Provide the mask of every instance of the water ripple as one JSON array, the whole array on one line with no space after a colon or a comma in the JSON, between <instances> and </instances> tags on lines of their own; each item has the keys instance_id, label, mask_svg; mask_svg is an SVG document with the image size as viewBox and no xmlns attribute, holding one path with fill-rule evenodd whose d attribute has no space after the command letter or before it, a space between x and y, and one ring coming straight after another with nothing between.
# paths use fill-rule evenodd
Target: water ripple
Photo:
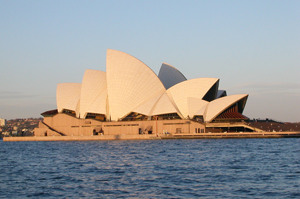
<instances>
[{"instance_id":1,"label":"water ripple","mask_svg":"<svg viewBox=\"0 0 300 199\"><path fill-rule=\"evenodd\" d=\"M0 141L1 148L0 157L0 198L22 198L26 197L33 198L235 198L300 198L300 154L299 145L300 139L225 139L223 140L161 140L127 141L49 142L6 142Z\"/></svg>"}]
</instances>

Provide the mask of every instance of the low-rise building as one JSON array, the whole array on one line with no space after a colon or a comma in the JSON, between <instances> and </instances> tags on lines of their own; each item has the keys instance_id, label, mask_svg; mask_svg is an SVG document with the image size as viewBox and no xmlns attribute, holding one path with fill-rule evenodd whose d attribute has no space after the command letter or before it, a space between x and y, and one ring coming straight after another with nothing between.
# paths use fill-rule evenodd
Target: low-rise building
<instances>
[{"instance_id":1,"label":"low-rise building","mask_svg":"<svg viewBox=\"0 0 300 199\"><path fill-rule=\"evenodd\" d=\"M6 120L5 119L1 119L0 117L0 126L5 126Z\"/></svg>"}]
</instances>

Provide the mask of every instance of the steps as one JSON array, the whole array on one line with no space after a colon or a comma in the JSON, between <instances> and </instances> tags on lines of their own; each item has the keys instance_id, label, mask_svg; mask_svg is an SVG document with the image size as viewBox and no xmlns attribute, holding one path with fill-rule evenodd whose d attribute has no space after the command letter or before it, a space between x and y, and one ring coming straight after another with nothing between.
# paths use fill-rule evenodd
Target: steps
<instances>
[{"instance_id":1,"label":"steps","mask_svg":"<svg viewBox=\"0 0 300 199\"><path fill-rule=\"evenodd\" d=\"M67 136L65 134L54 129L42 121L42 125L43 124L49 128L51 130L61 135L62 136Z\"/></svg>"}]
</instances>

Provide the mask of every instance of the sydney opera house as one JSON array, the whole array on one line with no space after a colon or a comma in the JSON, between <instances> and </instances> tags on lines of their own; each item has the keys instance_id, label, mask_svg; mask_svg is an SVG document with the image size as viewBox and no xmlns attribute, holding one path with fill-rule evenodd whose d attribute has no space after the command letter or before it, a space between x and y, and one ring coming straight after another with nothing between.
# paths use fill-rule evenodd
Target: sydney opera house
<instances>
[{"instance_id":1,"label":"sydney opera house","mask_svg":"<svg viewBox=\"0 0 300 199\"><path fill-rule=\"evenodd\" d=\"M106 60L106 72L95 70L86 70L81 83L58 83L56 93L57 109L42 113L44 119L35 130L35 136L86 136L109 135L152 135L175 134L194 134L210 132L243 131L252 131L245 121L249 119L242 114L248 97L247 94L230 95L224 90L219 90L220 79L216 78L205 78L187 79L181 72L171 65L163 63L157 76L146 64L136 58L124 52L108 49Z\"/></svg>"}]
</instances>

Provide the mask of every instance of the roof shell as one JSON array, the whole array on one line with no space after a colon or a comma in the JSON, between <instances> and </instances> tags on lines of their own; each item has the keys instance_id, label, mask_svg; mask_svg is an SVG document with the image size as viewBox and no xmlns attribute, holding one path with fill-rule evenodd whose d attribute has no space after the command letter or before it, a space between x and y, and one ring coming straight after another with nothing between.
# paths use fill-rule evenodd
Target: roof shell
<instances>
[{"instance_id":1,"label":"roof shell","mask_svg":"<svg viewBox=\"0 0 300 199\"><path fill-rule=\"evenodd\" d=\"M226 90L218 90L217 94L217 98L223 97L228 95L227 94Z\"/></svg>"},{"instance_id":2,"label":"roof shell","mask_svg":"<svg viewBox=\"0 0 300 199\"><path fill-rule=\"evenodd\" d=\"M138 106L133 109L133 112L142 113L140 114L146 115L150 115L151 110L152 110L154 105L156 104L158 100L162 95L162 94L163 93L159 92L157 93L152 97L148 97L150 98L146 100L148 101L142 103Z\"/></svg>"},{"instance_id":3,"label":"roof shell","mask_svg":"<svg viewBox=\"0 0 300 199\"><path fill-rule=\"evenodd\" d=\"M154 97L157 92L162 94L165 92L165 88L159 79L153 71L146 65L142 62L136 58L126 53L120 51L108 49L107 52L107 61L106 65L108 97L109 108L111 120L115 121L125 116L131 112L138 105L149 100Z\"/></svg>"},{"instance_id":4,"label":"roof shell","mask_svg":"<svg viewBox=\"0 0 300 199\"><path fill-rule=\"evenodd\" d=\"M59 113L66 109L76 111L76 117L85 118L87 113L93 113L104 114L113 121L121 119L132 112L136 112L148 116L167 114L177 112L181 118L192 118L196 115L203 115L205 122L210 122L233 104L237 102L239 114L243 111L248 95L246 94L228 96L225 90L218 90L219 79L215 78L200 78L188 80L173 66L163 63L158 76L146 65L135 57L123 52L109 49L107 52L107 73L96 70L86 70L83 78L82 83L62 83L57 85L57 109Z\"/></svg>"},{"instance_id":5,"label":"roof shell","mask_svg":"<svg viewBox=\"0 0 300 199\"><path fill-rule=\"evenodd\" d=\"M74 111L77 113L78 113L78 104L80 99L81 87L81 83L61 83L57 85L56 97L57 99L57 106L58 112L62 112L64 108L65 109L66 109Z\"/></svg>"},{"instance_id":6,"label":"roof shell","mask_svg":"<svg viewBox=\"0 0 300 199\"><path fill-rule=\"evenodd\" d=\"M193 79L181 82L181 83L175 85L167 90L168 95L174 102L177 106L183 117L186 118L189 116L188 98L197 98L201 100L205 95L219 80L220 79L214 78L196 78L198 79Z\"/></svg>"},{"instance_id":7,"label":"roof shell","mask_svg":"<svg viewBox=\"0 0 300 199\"><path fill-rule=\"evenodd\" d=\"M84 74L84 76L82 82L81 90L80 105L80 118L85 118L87 114L87 113L91 113L106 114L106 106L107 92L106 73L102 71L94 70L87 69Z\"/></svg>"},{"instance_id":8,"label":"roof shell","mask_svg":"<svg viewBox=\"0 0 300 199\"><path fill-rule=\"evenodd\" d=\"M192 118L196 115L204 115L205 111L204 113L206 106L210 103L204 100L198 99L200 98L194 98L190 97L186 100L188 100L189 116L191 118Z\"/></svg>"},{"instance_id":9,"label":"roof shell","mask_svg":"<svg viewBox=\"0 0 300 199\"><path fill-rule=\"evenodd\" d=\"M173 86L183 81L187 80L185 76L177 69L174 67L166 63L163 63L160 69L158 76L161 81L164 85L166 89L168 89Z\"/></svg>"},{"instance_id":10,"label":"roof shell","mask_svg":"<svg viewBox=\"0 0 300 199\"><path fill-rule=\"evenodd\" d=\"M207 111L205 116L205 120L206 122L210 122L221 113L226 109L235 103L241 100L245 100L245 104L248 96L248 94L238 94L236 95L232 95L219 98L213 101L208 104ZM244 108L243 106L242 108Z\"/></svg>"},{"instance_id":11,"label":"roof shell","mask_svg":"<svg viewBox=\"0 0 300 199\"><path fill-rule=\"evenodd\" d=\"M173 104L173 103L168 96L167 93L164 93L157 102L153 108L151 114L149 115L159 115L171 113L179 113L180 116L180 113L175 104Z\"/></svg>"}]
</instances>

